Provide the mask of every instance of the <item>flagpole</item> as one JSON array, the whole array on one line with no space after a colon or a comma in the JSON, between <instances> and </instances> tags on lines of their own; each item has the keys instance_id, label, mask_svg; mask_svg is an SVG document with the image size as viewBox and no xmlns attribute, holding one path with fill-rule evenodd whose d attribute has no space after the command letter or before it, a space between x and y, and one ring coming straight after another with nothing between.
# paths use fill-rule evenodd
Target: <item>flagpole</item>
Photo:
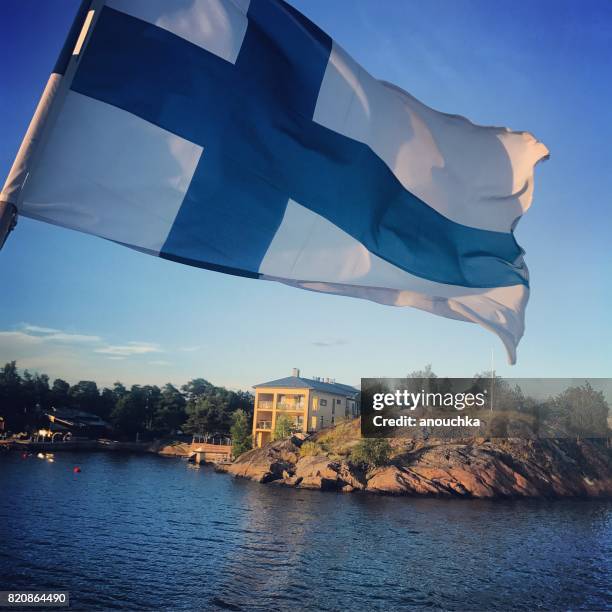
<instances>
[{"instance_id":1,"label":"flagpole","mask_svg":"<svg viewBox=\"0 0 612 612\"><path fill-rule=\"evenodd\" d=\"M27 179L38 146L43 139L45 129L55 101L61 88L62 78L65 74L79 38L83 32L87 17L94 0L81 0L81 4L76 14L57 61L41 97L0 194L0 250L4 245L8 236L17 224L18 212L21 191Z\"/></svg>"},{"instance_id":2,"label":"flagpole","mask_svg":"<svg viewBox=\"0 0 612 612\"><path fill-rule=\"evenodd\" d=\"M17 222L17 208L13 203L0 201L0 250L1 250L9 234L15 226Z\"/></svg>"}]
</instances>

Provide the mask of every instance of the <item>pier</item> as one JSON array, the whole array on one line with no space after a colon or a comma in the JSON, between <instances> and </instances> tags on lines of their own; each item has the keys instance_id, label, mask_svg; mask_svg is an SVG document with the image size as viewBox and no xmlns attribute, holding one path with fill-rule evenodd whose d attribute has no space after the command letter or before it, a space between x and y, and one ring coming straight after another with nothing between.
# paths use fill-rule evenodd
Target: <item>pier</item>
<instances>
[{"instance_id":1,"label":"pier","mask_svg":"<svg viewBox=\"0 0 612 612\"><path fill-rule=\"evenodd\" d=\"M231 462L232 454L232 443L230 438L226 436L210 435L194 435L190 447L190 460L197 464L204 463L226 463Z\"/></svg>"}]
</instances>

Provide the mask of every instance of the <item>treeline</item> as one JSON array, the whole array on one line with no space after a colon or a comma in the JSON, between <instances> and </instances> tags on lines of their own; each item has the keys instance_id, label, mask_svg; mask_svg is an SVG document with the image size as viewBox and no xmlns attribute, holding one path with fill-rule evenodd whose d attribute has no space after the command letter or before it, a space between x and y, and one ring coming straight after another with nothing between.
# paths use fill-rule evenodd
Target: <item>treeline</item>
<instances>
[{"instance_id":1,"label":"treeline","mask_svg":"<svg viewBox=\"0 0 612 612\"><path fill-rule=\"evenodd\" d=\"M568 436L601 437L608 433L608 418L610 414L610 407L602 391L594 389L587 379L583 384L569 387L558 393L549 392L548 397L536 399L524 393L521 387L490 372L483 372L473 376L470 392L491 392L488 398L496 414L514 412L533 417L531 422L537 426L541 433L546 432L547 437L563 437ZM452 386L450 379L438 377L429 365L423 370L410 373L406 378L407 383L413 383L415 389L423 388L428 391L443 393L450 391ZM506 421L502 418L497 420L502 430L499 435L507 435ZM492 379L494 383L493 389L491 385Z\"/></svg>"},{"instance_id":2,"label":"treeline","mask_svg":"<svg viewBox=\"0 0 612 612\"><path fill-rule=\"evenodd\" d=\"M214 385L202 378L193 379L179 389L169 382L161 388L155 385L132 385L129 389L118 381L111 388L99 388L95 381L81 381L73 385L57 377L52 383L46 374L31 373L26 370L20 375L16 361L6 363L0 372L0 416L5 420L5 430L15 432L38 429L49 424L45 414L53 408L70 408L92 413L109 422L119 437L131 438L138 433L146 438L174 434L179 431L187 433L229 433L235 412L241 409L250 420L253 413L253 395L247 391L233 391Z\"/></svg>"}]
</instances>

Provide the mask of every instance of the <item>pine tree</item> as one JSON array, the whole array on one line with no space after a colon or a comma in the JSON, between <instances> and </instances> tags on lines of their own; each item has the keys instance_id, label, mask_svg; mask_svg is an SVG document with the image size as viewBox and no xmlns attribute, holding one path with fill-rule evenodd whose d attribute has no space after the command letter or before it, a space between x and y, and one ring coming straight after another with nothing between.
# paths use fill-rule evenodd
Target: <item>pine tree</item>
<instances>
[{"instance_id":1,"label":"pine tree","mask_svg":"<svg viewBox=\"0 0 612 612\"><path fill-rule=\"evenodd\" d=\"M234 458L236 458L252 448L252 441L251 428L247 414L244 410L238 409L232 414L232 425L230 431L233 445L232 450Z\"/></svg>"}]
</instances>

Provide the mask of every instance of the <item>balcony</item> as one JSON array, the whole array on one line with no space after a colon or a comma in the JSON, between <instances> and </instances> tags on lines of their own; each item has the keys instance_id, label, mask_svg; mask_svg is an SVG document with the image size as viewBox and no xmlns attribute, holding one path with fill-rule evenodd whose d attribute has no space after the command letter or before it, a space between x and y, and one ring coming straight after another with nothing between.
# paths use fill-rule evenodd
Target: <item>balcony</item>
<instances>
[{"instance_id":1,"label":"balcony","mask_svg":"<svg viewBox=\"0 0 612 612\"><path fill-rule=\"evenodd\" d=\"M276 405L277 410L302 411L304 410L304 404L296 402L280 402Z\"/></svg>"},{"instance_id":2,"label":"balcony","mask_svg":"<svg viewBox=\"0 0 612 612\"><path fill-rule=\"evenodd\" d=\"M256 429L268 430L272 430L272 425L271 421L258 421L256 424Z\"/></svg>"},{"instance_id":3,"label":"balcony","mask_svg":"<svg viewBox=\"0 0 612 612\"><path fill-rule=\"evenodd\" d=\"M257 404L257 409L260 410L272 410L273 406L273 401L269 400L259 400Z\"/></svg>"}]
</instances>

